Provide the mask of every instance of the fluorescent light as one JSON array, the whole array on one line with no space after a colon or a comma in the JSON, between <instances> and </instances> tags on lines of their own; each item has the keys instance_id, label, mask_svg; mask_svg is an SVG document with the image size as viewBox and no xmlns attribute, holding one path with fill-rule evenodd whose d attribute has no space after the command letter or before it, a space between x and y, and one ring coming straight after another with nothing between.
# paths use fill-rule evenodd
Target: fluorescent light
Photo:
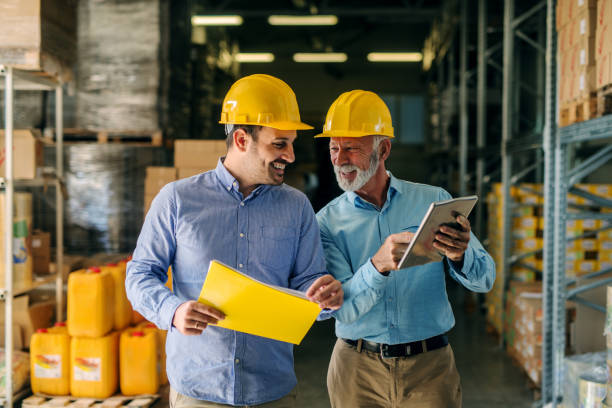
<instances>
[{"instance_id":1,"label":"fluorescent light","mask_svg":"<svg viewBox=\"0 0 612 408\"><path fill-rule=\"evenodd\" d=\"M233 26L242 25L243 21L242 17L238 15L195 15L191 17L191 22L193 26Z\"/></svg>"},{"instance_id":2,"label":"fluorescent light","mask_svg":"<svg viewBox=\"0 0 612 408\"><path fill-rule=\"evenodd\" d=\"M237 62L242 63L265 63L274 61L274 54L270 53L237 53L234 58Z\"/></svg>"},{"instance_id":3,"label":"fluorescent light","mask_svg":"<svg viewBox=\"0 0 612 408\"><path fill-rule=\"evenodd\" d=\"M336 25L339 19L334 15L272 15L268 17L268 22L270 25L283 26L325 26Z\"/></svg>"},{"instance_id":4,"label":"fluorescent light","mask_svg":"<svg viewBox=\"0 0 612 408\"><path fill-rule=\"evenodd\" d=\"M422 54L419 52L372 52L367 55L368 61L373 62L418 62L422 61Z\"/></svg>"},{"instance_id":5,"label":"fluorescent light","mask_svg":"<svg viewBox=\"0 0 612 408\"><path fill-rule=\"evenodd\" d=\"M345 62L347 59L347 55L344 53L295 53L293 56L293 60L296 62L303 62L308 63L313 62Z\"/></svg>"}]
</instances>

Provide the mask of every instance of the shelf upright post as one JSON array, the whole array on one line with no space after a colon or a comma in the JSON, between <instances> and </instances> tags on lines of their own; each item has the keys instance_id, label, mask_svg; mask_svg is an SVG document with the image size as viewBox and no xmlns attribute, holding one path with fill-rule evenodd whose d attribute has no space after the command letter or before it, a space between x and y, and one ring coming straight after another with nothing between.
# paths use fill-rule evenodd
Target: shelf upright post
<instances>
[{"instance_id":1,"label":"shelf upright post","mask_svg":"<svg viewBox=\"0 0 612 408\"><path fill-rule=\"evenodd\" d=\"M56 311L57 321L63 321L63 256L64 250L63 245L64 241L63 236L63 222L64 218L63 209L62 182L63 184L63 89L61 80L55 88L55 117L56 139L56 275Z\"/></svg>"},{"instance_id":2,"label":"shelf upright post","mask_svg":"<svg viewBox=\"0 0 612 408\"><path fill-rule=\"evenodd\" d=\"M485 92L487 84L486 79L487 67L485 54L487 45L486 31L487 15L486 0L478 0L478 40L477 47L478 51L477 72L477 117L476 122L477 142L476 183L476 195L483 201L484 187L485 159L482 150L485 146L486 112L486 94ZM485 237L484 224L484 205L481 204L476 207L476 230L480 238Z\"/></svg>"},{"instance_id":3,"label":"shelf upright post","mask_svg":"<svg viewBox=\"0 0 612 408\"><path fill-rule=\"evenodd\" d=\"M556 55L555 0L548 0L547 4L545 72L545 86L543 142L544 166L544 234L543 267L543 308L542 331L543 335L542 354L541 398L543 403L553 402L555 390L553 375L560 368L555 360L553 352L557 332L554 328L554 316L559 294L558 279L560 268L564 274L565 261L559 266L559 246L565 244L565 223L560 223L560 203L557 199L558 191L562 190L560 183L558 155L561 147L556 129L556 100L557 96Z\"/></svg>"},{"instance_id":4,"label":"shelf upright post","mask_svg":"<svg viewBox=\"0 0 612 408\"><path fill-rule=\"evenodd\" d=\"M503 77L502 100L502 141L501 145L502 167L502 210L503 214L502 227L502 254L503 264L500 276L503 280L502 311L505 306L507 282L510 276L510 264L511 224L512 219L511 210L511 184L512 158L511 154L508 150L508 143L512 138L513 133L512 118L514 104L513 79L514 30L513 26L514 14L514 0L505 0L504 5L503 50ZM500 345L504 346L504 340L503 325L501 326Z\"/></svg>"},{"instance_id":5,"label":"shelf upright post","mask_svg":"<svg viewBox=\"0 0 612 408\"><path fill-rule=\"evenodd\" d=\"M460 7L461 20L460 31L460 46L459 101L459 147L458 151L459 155L458 159L459 167L459 195L464 197L467 193L467 167L468 145L468 106L467 83L467 47L468 43L467 22L468 15L467 10L467 0L461 0Z\"/></svg>"},{"instance_id":6,"label":"shelf upright post","mask_svg":"<svg viewBox=\"0 0 612 408\"><path fill-rule=\"evenodd\" d=\"M6 402L5 406L12 407L13 399L12 363L13 355L12 310L13 304L13 214L14 211L13 204L14 187L13 182L13 126L14 82L13 67L6 67L5 78L5 191L5 224L4 234L5 246L4 250L5 262L4 268L5 276L5 336L5 368L5 380Z\"/></svg>"}]
</instances>

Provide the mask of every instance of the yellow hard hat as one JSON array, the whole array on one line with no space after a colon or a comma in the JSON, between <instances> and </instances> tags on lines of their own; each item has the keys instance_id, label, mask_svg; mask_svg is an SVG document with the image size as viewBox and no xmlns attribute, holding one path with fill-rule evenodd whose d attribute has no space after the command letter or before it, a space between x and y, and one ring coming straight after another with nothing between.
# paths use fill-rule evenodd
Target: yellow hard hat
<instances>
[{"instance_id":1,"label":"yellow hard hat","mask_svg":"<svg viewBox=\"0 0 612 408\"><path fill-rule=\"evenodd\" d=\"M314 137L362 137L372 135L380 135L394 138L391 115L388 108L382 99L376 94L370 91L358 90L353 90L342 94L332 104L327 114L322 133Z\"/></svg>"},{"instance_id":2,"label":"yellow hard hat","mask_svg":"<svg viewBox=\"0 0 612 408\"><path fill-rule=\"evenodd\" d=\"M290 87L283 81L270 75L254 74L240 79L233 84L227 93L223 102L220 124L229 124L260 125L282 130L301 130L310 129L314 127L301 122L296 96Z\"/></svg>"}]
</instances>

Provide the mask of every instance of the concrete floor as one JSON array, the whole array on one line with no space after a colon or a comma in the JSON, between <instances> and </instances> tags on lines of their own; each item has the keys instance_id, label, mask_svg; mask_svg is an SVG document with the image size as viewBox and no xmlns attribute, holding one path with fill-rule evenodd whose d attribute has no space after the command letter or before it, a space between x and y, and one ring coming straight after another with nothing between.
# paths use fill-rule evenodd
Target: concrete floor
<instances>
[{"instance_id":1,"label":"concrete floor","mask_svg":"<svg viewBox=\"0 0 612 408\"><path fill-rule=\"evenodd\" d=\"M534 404L534 392L528 388L528 379L500 347L496 338L486 333L484 317L474 305L473 297L453 282L449 282L449 294L456 318L456 325L448 335L455 354L458 370L461 376L463 395L463 407L468 408L484 408L497 407L528 408ZM316 322L301 345L295 348L295 367L298 378L298 408L330 408L326 387L327 364L335 341L333 321ZM167 407L167 389L162 397L154 407Z\"/></svg>"}]
</instances>

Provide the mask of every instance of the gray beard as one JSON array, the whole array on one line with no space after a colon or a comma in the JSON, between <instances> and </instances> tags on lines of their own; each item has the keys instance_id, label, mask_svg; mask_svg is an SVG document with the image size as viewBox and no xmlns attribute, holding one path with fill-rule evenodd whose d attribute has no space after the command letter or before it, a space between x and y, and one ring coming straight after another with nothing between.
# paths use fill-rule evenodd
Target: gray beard
<instances>
[{"instance_id":1,"label":"gray beard","mask_svg":"<svg viewBox=\"0 0 612 408\"><path fill-rule=\"evenodd\" d=\"M368 169L362 170L358 167L354 165L350 165L334 166L334 170L339 187L343 190L348 192L351 191L355 191L359 190L369 181L376 171L379 164L379 158L378 149L375 150L370 157L370 164ZM342 178L340 174L341 171L347 173L347 172L356 171L356 177L352 182Z\"/></svg>"}]
</instances>

